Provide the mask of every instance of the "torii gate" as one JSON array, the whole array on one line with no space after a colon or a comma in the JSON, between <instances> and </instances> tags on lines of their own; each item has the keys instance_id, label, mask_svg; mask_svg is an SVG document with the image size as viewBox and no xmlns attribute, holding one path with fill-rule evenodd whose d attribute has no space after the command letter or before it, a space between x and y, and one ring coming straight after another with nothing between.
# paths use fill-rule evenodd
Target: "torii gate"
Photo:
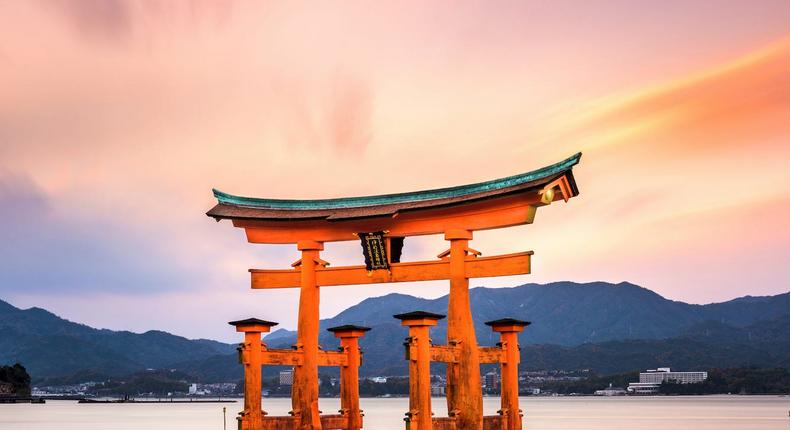
<instances>
[{"instance_id":1,"label":"torii gate","mask_svg":"<svg viewBox=\"0 0 790 430\"><path fill-rule=\"evenodd\" d=\"M469 299L469 278L530 274L531 251L486 257L468 246L474 231L507 227L532 223L538 208L559 199L567 200L579 194L571 171L581 158L580 153L553 165L518 175L469 185L398 194L317 200L286 200L240 197L213 190L219 203L206 214L217 220L230 219L235 227L244 228L249 243L295 244L302 256L287 270L250 269L253 289L300 288L297 342L300 365L295 368L292 395L293 412L298 419L297 430L321 430L322 425L318 410L319 324L319 286L326 286L440 280L450 280L447 337L455 358L447 366L447 411L455 417L453 426L459 430L483 430L482 396L480 378L480 353L475 334ZM401 262L392 255L406 236L443 234L451 246L433 261ZM319 257L325 242L359 240L374 232L365 254L367 265L332 267ZM509 419L508 429L521 428L519 419ZM430 424L419 426L414 421L409 430L429 430ZM518 411L511 411L511 418L518 417Z\"/></svg>"}]
</instances>

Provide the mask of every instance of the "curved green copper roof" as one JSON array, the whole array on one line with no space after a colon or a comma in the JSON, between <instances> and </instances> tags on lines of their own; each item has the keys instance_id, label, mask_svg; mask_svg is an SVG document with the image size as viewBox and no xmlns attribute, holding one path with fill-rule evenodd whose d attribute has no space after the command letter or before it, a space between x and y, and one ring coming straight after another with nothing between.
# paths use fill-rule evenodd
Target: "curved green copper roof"
<instances>
[{"instance_id":1,"label":"curved green copper roof","mask_svg":"<svg viewBox=\"0 0 790 430\"><path fill-rule=\"evenodd\" d=\"M213 188L213 192L219 203L253 208L283 210L320 210L353 208L410 203L455 197L484 192L494 191L553 176L568 170L579 162L582 153L578 153L562 161L530 172L489 181L472 184L429 190L381 195L328 199L304 200L253 198L232 195Z\"/></svg>"}]
</instances>

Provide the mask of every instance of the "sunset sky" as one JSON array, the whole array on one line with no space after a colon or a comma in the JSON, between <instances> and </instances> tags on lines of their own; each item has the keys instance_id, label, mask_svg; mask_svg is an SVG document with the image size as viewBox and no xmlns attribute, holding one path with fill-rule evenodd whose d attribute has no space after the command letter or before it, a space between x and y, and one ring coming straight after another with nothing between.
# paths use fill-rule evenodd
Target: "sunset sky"
<instances>
[{"instance_id":1,"label":"sunset sky","mask_svg":"<svg viewBox=\"0 0 790 430\"><path fill-rule=\"evenodd\" d=\"M529 171L583 151L582 163L575 169L580 197L539 210L533 225L476 234L472 246L488 255L534 249L533 275L472 281L474 286L507 286L559 280L633 282L674 300L704 303L790 291L790 5L789 1L369 2L279 2L64 0L0 1L0 265L0 298L20 307L40 306L69 319L98 327L139 331L159 329L190 337L238 340L226 321L255 315L294 328L298 290L251 291L247 268L285 268L298 257L294 246L251 245L229 222L216 223L203 214L214 204L211 187L235 194L279 198L319 198L388 193L470 183ZM321 317L329 317L366 297L398 292L434 298L448 293L446 282L324 288ZM407 239L404 260L430 259L447 247L441 237ZM322 257L336 265L362 262L358 242L328 244Z\"/></svg>"}]
</instances>

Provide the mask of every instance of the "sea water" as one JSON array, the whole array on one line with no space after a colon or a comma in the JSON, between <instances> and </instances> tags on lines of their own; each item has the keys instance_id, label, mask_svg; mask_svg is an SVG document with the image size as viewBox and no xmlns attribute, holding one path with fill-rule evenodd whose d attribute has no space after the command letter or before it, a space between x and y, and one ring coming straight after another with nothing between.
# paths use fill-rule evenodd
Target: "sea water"
<instances>
[{"instance_id":1,"label":"sea water","mask_svg":"<svg viewBox=\"0 0 790 430\"><path fill-rule=\"evenodd\" d=\"M564 430L568 429L595 430L790 430L790 396L692 396L688 397L523 397L521 403L524 414L524 428L528 430ZM79 404L75 401L48 400L46 404L0 404L0 430L219 430L224 428L236 430L235 417L242 403ZM360 403L364 411L365 430L403 430L408 401L404 398L363 398ZM271 415L285 415L290 408L290 400L263 398L264 409ZM339 408L339 399L321 399L320 406L323 413L336 413ZM485 414L495 414L499 404L499 398L484 398ZM436 398L433 402L435 416L441 416L446 409L445 399Z\"/></svg>"}]
</instances>

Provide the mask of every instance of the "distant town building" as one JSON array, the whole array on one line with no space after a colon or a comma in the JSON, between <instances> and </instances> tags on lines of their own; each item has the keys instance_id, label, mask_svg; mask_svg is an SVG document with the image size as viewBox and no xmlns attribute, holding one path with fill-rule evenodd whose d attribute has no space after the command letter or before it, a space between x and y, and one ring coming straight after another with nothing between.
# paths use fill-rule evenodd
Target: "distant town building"
<instances>
[{"instance_id":1,"label":"distant town building","mask_svg":"<svg viewBox=\"0 0 790 430\"><path fill-rule=\"evenodd\" d=\"M279 372L279 385L284 386L292 386L293 384L293 370L285 370Z\"/></svg>"},{"instance_id":2,"label":"distant town building","mask_svg":"<svg viewBox=\"0 0 790 430\"><path fill-rule=\"evenodd\" d=\"M193 383L188 386L188 395L195 396L203 396L211 394L211 385ZM212 384L215 385L220 385L218 384Z\"/></svg>"},{"instance_id":3,"label":"distant town building","mask_svg":"<svg viewBox=\"0 0 790 430\"><path fill-rule=\"evenodd\" d=\"M493 372L489 372L484 375L484 385L487 391L495 390L499 389L501 380L499 374Z\"/></svg>"},{"instance_id":4,"label":"distant town building","mask_svg":"<svg viewBox=\"0 0 790 430\"><path fill-rule=\"evenodd\" d=\"M432 385L431 388L431 395L434 396L444 396L446 392L446 387L443 385Z\"/></svg>"},{"instance_id":5,"label":"distant town building","mask_svg":"<svg viewBox=\"0 0 790 430\"><path fill-rule=\"evenodd\" d=\"M653 394L658 392L660 385L664 382L680 383L681 384L698 383L706 380L708 376L707 372L674 372L669 368L659 368L657 369L650 369L645 372L640 372L639 383L630 383L627 389L629 393L640 394Z\"/></svg>"},{"instance_id":6,"label":"distant town building","mask_svg":"<svg viewBox=\"0 0 790 430\"><path fill-rule=\"evenodd\" d=\"M596 390L593 395L600 396L616 396L625 395L628 393L625 389L618 387L613 387L611 382L608 387L602 390Z\"/></svg>"},{"instance_id":7,"label":"distant town building","mask_svg":"<svg viewBox=\"0 0 790 430\"><path fill-rule=\"evenodd\" d=\"M367 379L371 381L371 382L383 384L387 382L387 378L386 377L382 377L378 376L380 377L371 377Z\"/></svg>"}]
</instances>

